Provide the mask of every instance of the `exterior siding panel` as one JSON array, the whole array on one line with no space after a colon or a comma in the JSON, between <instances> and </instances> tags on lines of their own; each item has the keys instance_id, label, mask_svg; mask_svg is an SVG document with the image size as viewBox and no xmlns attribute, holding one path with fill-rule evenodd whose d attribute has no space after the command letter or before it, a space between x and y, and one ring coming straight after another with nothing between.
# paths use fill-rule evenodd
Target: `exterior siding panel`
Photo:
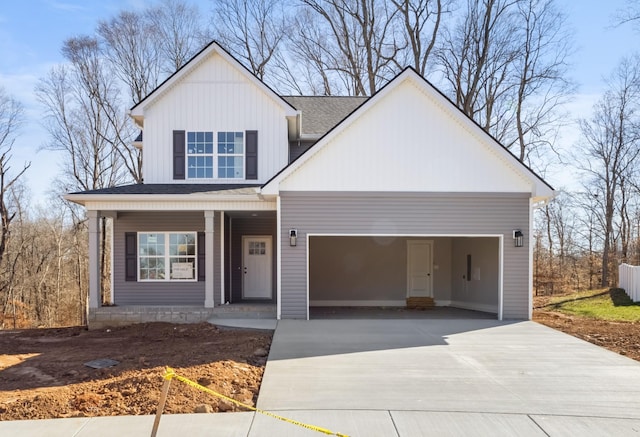
<instances>
[{"instance_id":1,"label":"exterior siding panel","mask_svg":"<svg viewBox=\"0 0 640 437\"><path fill-rule=\"evenodd\" d=\"M204 214L200 212L149 213L121 212L114 222L114 254L113 258L114 290L115 304L120 306L131 305L204 305L204 282L125 282L125 233L130 232L199 231L204 231Z\"/></svg>"},{"instance_id":2,"label":"exterior siding panel","mask_svg":"<svg viewBox=\"0 0 640 437\"><path fill-rule=\"evenodd\" d=\"M259 144L257 175L257 183L264 183L288 163L288 152L287 121L283 108L261 89L249 82L242 72L214 53L175 84L145 109L144 150L144 174L146 183L182 183L186 181L173 181L173 155L172 130L197 131L241 131L258 130ZM216 183L237 183L239 180L219 179L195 180Z\"/></svg>"},{"instance_id":3,"label":"exterior siding panel","mask_svg":"<svg viewBox=\"0 0 640 437\"><path fill-rule=\"evenodd\" d=\"M467 193L443 194L409 193L379 193L281 192L282 300L282 318L307 318L307 234L416 235L503 235L503 317L507 319L528 319L529 295L529 224L529 195L524 193L518 194L489 194ZM525 237L525 247L519 248L514 247L511 233L513 229L521 229ZM288 229L298 229L298 243L296 247L289 246Z\"/></svg>"}]
</instances>

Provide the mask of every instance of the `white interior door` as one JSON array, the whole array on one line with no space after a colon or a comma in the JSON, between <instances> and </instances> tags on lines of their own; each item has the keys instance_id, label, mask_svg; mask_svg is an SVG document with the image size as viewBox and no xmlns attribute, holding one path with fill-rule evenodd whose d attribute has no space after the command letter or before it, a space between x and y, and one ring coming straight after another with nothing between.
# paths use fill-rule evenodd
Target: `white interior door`
<instances>
[{"instance_id":1,"label":"white interior door","mask_svg":"<svg viewBox=\"0 0 640 437\"><path fill-rule=\"evenodd\" d=\"M433 268L433 242L426 240L408 240L407 245L407 297L433 297L433 288L432 290L433 278L432 274Z\"/></svg>"},{"instance_id":2,"label":"white interior door","mask_svg":"<svg viewBox=\"0 0 640 437\"><path fill-rule=\"evenodd\" d=\"M272 241L271 236L243 236L243 280L242 295L244 299L272 299Z\"/></svg>"}]
</instances>

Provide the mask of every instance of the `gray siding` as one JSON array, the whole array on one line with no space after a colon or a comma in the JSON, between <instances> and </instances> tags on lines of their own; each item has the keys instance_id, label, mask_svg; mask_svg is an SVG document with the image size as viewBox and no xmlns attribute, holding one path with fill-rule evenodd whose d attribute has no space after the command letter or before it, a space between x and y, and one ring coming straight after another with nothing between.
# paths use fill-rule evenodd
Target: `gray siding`
<instances>
[{"instance_id":1,"label":"gray siding","mask_svg":"<svg viewBox=\"0 0 640 437\"><path fill-rule=\"evenodd\" d=\"M242 236L255 236L268 235L272 236L272 298L275 303L276 277L276 258L277 242L276 238L277 223L275 213L273 217L241 218L232 218L230 222L231 230L231 278L232 302L238 302L242 300Z\"/></svg>"},{"instance_id":2,"label":"gray siding","mask_svg":"<svg viewBox=\"0 0 640 437\"><path fill-rule=\"evenodd\" d=\"M204 305L204 281L198 282L125 282L125 245L124 236L125 232L204 231L204 212L151 212L147 213L129 212L120 212L114 223L114 260L113 267L115 304L120 306L129 305Z\"/></svg>"},{"instance_id":3,"label":"gray siding","mask_svg":"<svg viewBox=\"0 0 640 437\"><path fill-rule=\"evenodd\" d=\"M503 318L527 319L528 315L529 295L528 240L530 236L529 225L529 194L514 194L453 193L449 194L400 193L281 192L282 273L281 304L283 318L307 318L307 306L306 237L308 233L328 233L427 235L504 234L504 248ZM524 247L515 249L511 235L513 229L522 229L525 237ZM288 232L290 228L298 228L298 243L296 247L289 247Z\"/></svg>"},{"instance_id":4,"label":"gray siding","mask_svg":"<svg viewBox=\"0 0 640 437\"><path fill-rule=\"evenodd\" d=\"M312 146L316 141L291 141L289 144L289 162L291 162L298 158L302 154Z\"/></svg>"}]
</instances>

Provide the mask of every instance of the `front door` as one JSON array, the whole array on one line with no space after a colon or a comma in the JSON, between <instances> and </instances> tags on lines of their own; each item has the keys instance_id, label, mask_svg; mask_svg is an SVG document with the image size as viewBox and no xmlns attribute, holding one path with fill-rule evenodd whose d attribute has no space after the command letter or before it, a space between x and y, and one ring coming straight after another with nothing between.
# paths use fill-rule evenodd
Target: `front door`
<instances>
[{"instance_id":1,"label":"front door","mask_svg":"<svg viewBox=\"0 0 640 437\"><path fill-rule=\"evenodd\" d=\"M409 240L407 243L407 297L433 297L433 292L432 288L433 280L432 274L433 242L425 240Z\"/></svg>"},{"instance_id":2,"label":"front door","mask_svg":"<svg viewBox=\"0 0 640 437\"><path fill-rule=\"evenodd\" d=\"M243 276L242 295L243 299L272 299L272 240L271 236L243 236Z\"/></svg>"}]
</instances>

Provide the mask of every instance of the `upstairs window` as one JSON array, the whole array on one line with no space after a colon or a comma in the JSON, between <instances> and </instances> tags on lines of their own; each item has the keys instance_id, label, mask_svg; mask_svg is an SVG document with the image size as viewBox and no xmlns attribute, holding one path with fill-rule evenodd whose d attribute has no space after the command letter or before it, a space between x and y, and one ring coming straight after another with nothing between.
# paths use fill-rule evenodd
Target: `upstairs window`
<instances>
[{"instance_id":1,"label":"upstairs window","mask_svg":"<svg viewBox=\"0 0 640 437\"><path fill-rule=\"evenodd\" d=\"M218 178L233 178L240 179L244 178L244 136L243 132L218 132Z\"/></svg>"},{"instance_id":2,"label":"upstairs window","mask_svg":"<svg viewBox=\"0 0 640 437\"><path fill-rule=\"evenodd\" d=\"M213 132L188 132L187 137L187 177L191 179L198 178L213 178L214 161Z\"/></svg>"}]
</instances>

